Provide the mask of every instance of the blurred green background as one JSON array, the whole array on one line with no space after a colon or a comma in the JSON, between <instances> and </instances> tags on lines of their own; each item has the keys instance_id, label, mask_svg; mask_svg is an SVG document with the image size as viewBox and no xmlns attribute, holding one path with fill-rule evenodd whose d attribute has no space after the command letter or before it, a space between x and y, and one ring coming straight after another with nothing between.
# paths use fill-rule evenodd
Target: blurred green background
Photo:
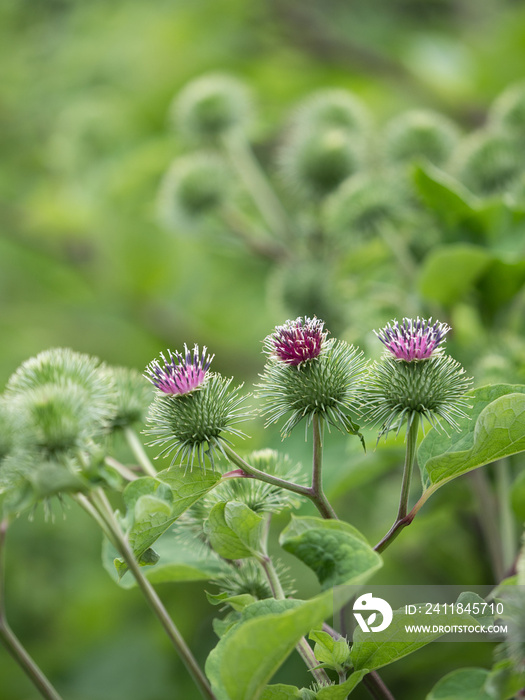
<instances>
[{"instance_id":1,"label":"blurred green background","mask_svg":"<svg viewBox=\"0 0 525 700\"><path fill-rule=\"evenodd\" d=\"M412 108L433 108L452 118L467 132L483 125L489 104L510 83L525 77L525 3L507 0L269 0L260 4L245 0L141 1L0 0L0 217L0 377L3 383L23 360L47 347L64 346L96 355L106 362L142 369L161 350L199 342L216 354L214 368L252 386L262 365L261 340L284 317L272 289L272 263L246 254L242 246L227 238L194 236L192 231L169 232L159 223L156 209L159 184L171 160L188 149L169 124L168 113L173 96L191 79L209 71L227 71L248 82L255 95L257 116L253 136L257 152L271 173L275 148L291 108L312 91L326 87L347 88L359 95L374 115L378 128L399 112ZM135 591L120 591L100 567L100 535L83 514L68 504L54 507L55 519L45 520L42 511L16 522L9 532L7 595L11 624L67 700L158 700L197 697L162 633ZM491 583L471 489L462 481L439 492L415 526L396 543L396 558L389 561L380 578L391 583ZM395 512L399 473L384 474L399 462L400 446L392 443L365 458L335 435L327 457L329 482L338 509L374 541L386 531ZM420 700L439 677L461 665L490 664L492 647L478 644L459 650L443 643L388 668L383 677L401 700ZM215 642L211 628L212 610L200 585L161 586L161 595L202 662ZM37 695L4 651L0 648L0 700L31 700ZM278 678L308 684L310 680L294 658ZM267 436L255 425L249 447L281 444L276 429ZM300 434L287 443L285 450L309 463L308 451ZM476 301L467 296L451 313L470 320ZM472 374L468 360L481 354L458 342L457 353ZM523 353L513 367L509 381L523 381ZM304 596L315 592L315 584L298 568ZM355 341L365 339L371 327L357 329ZM350 454L353 467L341 474Z\"/></svg>"}]
</instances>

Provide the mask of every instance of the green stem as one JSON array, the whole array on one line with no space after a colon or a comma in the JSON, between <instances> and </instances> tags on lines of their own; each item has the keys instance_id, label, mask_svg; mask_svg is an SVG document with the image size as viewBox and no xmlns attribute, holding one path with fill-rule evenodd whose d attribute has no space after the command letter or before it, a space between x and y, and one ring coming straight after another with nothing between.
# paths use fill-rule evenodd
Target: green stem
<instances>
[{"instance_id":1,"label":"green stem","mask_svg":"<svg viewBox=\"0 0 525 700\"><path fill-rule=\"evenodd\" d=\"M90 506L98 513L97 523L101 519L105 525L104 530L108 530L111 535L111 539L130 570L145 598L162 625L173 645L204 698L208 700L216 700L209 684L193 655L164 606L150 582L145 578L139 565L114 515L113 510L104 493L100 488L89 495ZM90 508L88 512L92 513Z\"/></svg>"},{"instance_id":2,"label":"green stem","mask_svg":"<svg viewBox=\"0 0 525 700\"><path fill-rule=\"evenodd\" d=\"M313 427L313 453L312 476L312 484L311 489L315 498L312 499L317 507L324 519L337 519L337 515L323 492L322 478L323 446L323 424L318 414L314 414L312 423Z\"/></svg>"},{"instance_id":3,"label":"green stem","mask_svg":"<svg viewBox=\"0 0 525 700\"><path fill-rule=\"evenodd\" d=\"M374 548L378 552L383 552L400 533L402 529L410 524L422 503L418 502L412 511L408 514L408 506L410 491L411 480L417 452L417 442L420 420L419 413L412 416L408 430L406 440L406 449L403 475L400 499L397 517L394 523L388 532Z\"/></svg>"},{"instance_id":4,"label":"green stem","mask_svg":"<svg viewBox=\"0 0 525 700\"><path fill-rule=\"evenodd\" d=\"M125 480L130 481L136 480L140 477L133 472L127 467L117 460L110 456L106 456L104 461L106 465L116 470Z\"/></svg>"},{"instance_id":5,"label":"green stem","mask_svg":"<svg viewBox=\"0 0 525 700\"><path fill-rule=\"evenodd\" d=\"M485 469L476 469L468 475L469 481L478 503L478 509L477 518L489 556L492 570L496 581L501 581L504 576L505 570L500 534L498 509L496 500Z\"/></svg>"},{"instance_id":6,"label":"green stem","mask_svg":"<svg viewBox=\"0 0 525 700\"><path fill-rule=\"evenodd\" d=\"M48 700L61 700L61 697L25 649L10 627L6 618L5 601L5 584L4 580L5 562L5 544L8 525L8 520L6 518L0 522L0 638L11 655L20 666L38 690L42 696Z\"/></svg>"},{"instance_id":7,"label":"green stem","mask_svg":"<svg viewBox=\"0 0 525 700\"><path fill-rule=\"evenodd\" d=\"M268 236L261 236L254 228L248 217L241 212L231 207L225 207L222 211L222 220L227 227L246 247L251 252L260 257L276 262L280 262L287 258L288 254L287 250L279 244L272 240L267 240Z\"/></svg>"},{"instance_id":8,"label":"green stem","mask_svg":"<svg viewBox=\"0 0 525 700\"><path fill-rule=\"evenodd\" d=\"M144 473L155 478L157 476L157 472L153 466L144 449L142 444L133 429L128 426L124 428L124 435L133 453Z\"/></svg>"},{"instance_id":9,"label":"green stem","mask_svg":"<svg viewBox=\"0 0 525 700\"><path fill-rule=\"evenodd\" d=\"M313 502L322 516L327 519L333 518L337 517L321 490L321 494L317 493L313 487L308 487L288 481L266 473L250 465L229 446L225 443L224 448L227 455L231 460L235 464L241 469L245 476L249 476L290 491L307 498ZM242 476L244 475L240 474L234 476ZM233 473L230 478L233 478Z\"/></svg>"},{"instance_id":10,"label":"green stem","mask_svg":"<svg viewBox=\"0 0 525 700\"><path fill-rule=\"evenodd\" d=\"M511 508L510 501L511 477L509 460L506 458L498 461L495 466L496 472L497 490L499 509L500 528L502 548L502 559L504 571L504 577L511 566L516 557L518 538L516 528L516 522Z\"/></svg>"},{"instance_id":11,"label":"green stem","mask_svg":"<svg viewBox=\"0 0 525 700\"><path fill-rule=\"evenodd\" d=\"M363 683L372 697L376 700L395 700L395 699L376 671L372 671L363 678Z\"/></svg>"},{"instance_id":12,"label":"green stem","mask_svg":"<svg viewBox=\"0 0 525 700\"><path fill-rule=\"evenodd\" d=\"M406 517L408 510L408 504L410 492L411 479L416 458L417 446L417 442L420 420L419 414L414 414L407 433L406 442L406 450L400 501L397 519L400 520Z\"/></svg>"},{"instance_id":13,"label":"green stem","mask_svg":"<svg viewBox=\"0 0 525 700\"><path fill-rule=\"evenodd\" d=\"M250 194L271 232L281 240L286 240L293 232L288 216L261 168L254 156L250 146L242 134L236 131L226 134L223 138L223 145L233 165Z\"/></svg>"},{"instance_id":14,"label":"green stem","mask_svg":"<svg viewBox=\"0 0 525 700\"><path fill-rule=\"evenodd\" d=\"M265 482L293 492L299 495L312 499L313 494L311 489L302 485L294 483L266 473L250 465L228 445L224 444L224 449L227 455L231 460L235 464L246 474Z\"/></svg>"}]
</instances>

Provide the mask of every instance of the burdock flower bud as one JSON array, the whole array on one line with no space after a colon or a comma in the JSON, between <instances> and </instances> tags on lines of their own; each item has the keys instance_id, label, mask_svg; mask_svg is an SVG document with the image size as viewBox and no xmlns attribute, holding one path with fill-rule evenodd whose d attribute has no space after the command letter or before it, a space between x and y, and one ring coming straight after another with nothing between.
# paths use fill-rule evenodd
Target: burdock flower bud
<instances>
[{"instance_id":1,"label":"burdock flower bud","mask_svg":"<svg viewBox=\"0 0 525 700\"><path fill-rule=\"evenodd\" d=\"M213 468L215 453L224 453L223 443L229 443L226 434L244 437L243 433L232 425L247 418L249 414L241 412L240 405L246 397L239 396L240 386L230 389L231 379L226 379L218 374L209 372L212 357L206 354L206 347L201 353L196 345L193 350L193 357L186 346L184 354L168 351L168 358L161 354L162 361L155 360L148 365L145 375L157 388L157 393L148 413L146 434L154 438L149 444L153 446L160 445L164 446L158 457L172 455L171 466L180 456L182 463L191 466L196 462L204 468L206 455Z\"/></svg>"},{"instance_id":2,"label":"burdock flower bud","mask_svg":"<svg viewBox=\"0 0 525 700\"><path fill-rule=\"evenodd\" d=\"M343 341L328 339L323 322L317 319L298 318L278 327L264 342L265 350L269 355L257 394L263 401L263 415L267 415L267 424L273 423L290 413L282 429L283 437L289 435L293 428L304 418L308 427L315 415L341 430L357 435L358 429L349 414L357 407L356 397L364 364L362 354L357 349Z\"/></svg>"},{"instance_id":3,"label":"burdock flower bud","mask_svg":"<svg viewBox=\"0 0 525 700\"><path fill-rule=\"evenodd\" d=\"M177 159L172 163L163 180L159 195L159 215L162 221L168 228L179 229L196 223L206 216L218 210L225 201L229 191L230 179L228 170L220 157L214 154L198 153L190 156L185 156Z\"/></svg>"},{"instance_id":4,"label":"burdock flower bud","mask_svg":"<svg viewBox=\"0 0 525 700\"><path fill-rule=\"evenodd\" d=\"M184 135L195 141L215 141L224 134L235 129L245 129L251 117L251 101L248 90L243 83L231 76L217 73L203 76L187 84L173 102L172 109L172 115L176 125Z\"/></svg>"},{"instance_id":5,"label":"burdock flower bud","mask_svg":"<svg viewBox=\"0 0 525 700\"><path fill-rule=\"evenodd\" d=\"M472 134L465 139L459 147L453 162L453 167L456 175L471 191L480 196L488 196L500 194L513 188L523 170L522 155L513 138L505 133L486 131L479 131Z\"/></svg>"},{"instance_id":6,"label":"burdock flower bud","mask_svg":"<svg viewBox=\"0 0 525 700\"><path fill-rule=\"evenodd\" d=\"M488 118L490 124L498 128L508 129L514 135L522 139L525 139L525 82L523 81L516 84L509 86L494 102L489 112Z\"/></svg>"},{"instance_id":7,"label":"burdock flower bud","mask_svg":"<svg viewBox=\"0 0 525 700\"><path fill-rule=\"evenodd\" d=\"M449 328L446 324L418 318L416 320L405 318L400 325L396 320L375 333L386 349L381 359L373 364L366 380L366 387L363 393L363 402L367 419L381 426L380 435L387 433L392 428L399 430L406 420L409 427L418 415L427 419L434 428L442 427L441 420L454 429L459 429L456 419L466 415L464 410L470 406L464 396L471 383L471 379L465 376L465 371L458 362L444 353L442 346Z\"/></svg>"},{"instance_id":8,"label":"burdock flower bud","mask_svg":"<svg viewBox=\"0 0 525 700\"><path fill-rule=\"evenodd\" d=\"M459 139L459 129L450 119L438 113L427 110L413 110L397 116L388 124L385 130L385 145L386 155L389 160L395 162L406 162L419 158L425 158L437 165L441 165L449 159Z\"/></svg>"},{"instance_id":9,"label":"burdock flower bud","mask_svg":"<svg viewBox=\"0 0 525 700\"><path fill-rule=\"evenodd\" d=\"M293 131L281 150L280 157L282 176L292 189L307 197L323 197L333 190L345 179L359 170L363 163L361 139L357 138L341 127L306 127Z\"/></svg>"},{"instance_id":10,"label":"burdock flower bud","mask_svg":"<svg viewBox=\"0 0 525 700\"><path fill-rule=\"evenodd\" d=\"M347 239L348 243L359 241L367 236L378 232L382 227L390 225L394 226L400 222L409 218L411 212L406 191L399 184L383 176L379 177L370 174L360 173L344 181L326 201L323 208L323 218L327 231L335 237Z\"/></svg>"},{"instance_id":11,"label":"burdock flower bud","mask_svg":"<svg viewBox=\"0 0 525 700\"><path fill-rule=\"evenodd\" d=\"M149 406L153 398L153 388L144 382L141 374L134 369L123 367L106 367L105 372L115 387L115 412L112 418L110 426L111 430L119 430L133 425L137 423L143 423Z\"/></svg>"},{"instance_id":12,"label":"burdock flower bud","mask_svg":"<svg viewBox=\"0 0 525 700\"><path fill-rule=\"evenodd\" d=\"M371 118L365 105L357 96L350 92L342 89L325 89L316 91L299 104L292 118L294 128L304 128L305 126L324 129L329 128L341 128L353 132L361 133L368 130L371 122Z\"/></svg>"},{"instance_id":13,"label":"burdock flower bud","mask_svg":"<svg viewBox=\"0 0 525 700\"><path fill-rule=\"evenodd\" d=\"M98 359L74 352L68 349L53 349L41 353L23 363L10 379L6 391L6 396L16 401L27 414L29 422L34 430L36 445L48 458L63 457L69 452L83 449L95 438L106 432L114 416L115 411L113 382Z\"/></svg>"}]
</instances>

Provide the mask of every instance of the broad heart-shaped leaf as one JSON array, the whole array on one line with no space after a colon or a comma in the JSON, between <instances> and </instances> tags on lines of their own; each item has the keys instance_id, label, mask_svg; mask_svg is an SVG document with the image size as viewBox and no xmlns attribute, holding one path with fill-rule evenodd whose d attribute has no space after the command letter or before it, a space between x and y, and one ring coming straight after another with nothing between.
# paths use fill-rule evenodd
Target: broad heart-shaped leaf
<instances>
[{"instance_id":1,"label":"broad heart-shaped leaf","mask_svg":"<svg viewBox=\"0 0 525 700\"><path fill-rule=\"evenodd\" d=\"M130 483L126 488L123 495L126 508L124 522L127 528L127 537L136 557L139 561L142 556L183 512L220 482L221 475L214 472L203 472L202 470L184 471L180 469L170 469L158 473L156 478L150 477L142 477ZM125 571L125 565L121 570L122 575Z\"/></svg>"},{"instance_id":2,"label":"broad heart-shaped leaf","mask_svg":"<svg viewBox=\"0 0 525 700\"><path fill-rule=\"evenodd\" d=\"M221 639L206 661L206 673L218 700L259 700L267 683L294 648L300 638L334 612L333 592L329 590L307 601L270 599L257 602L244 609L241 621L232 627ZM348 601L340 600L341 605Z\"/></svg>"},{"instance_id":3,"label":"broad heart-shaped leaf","mask_svg":"<svg viewBox=\"0 0 525 700\"><path fill-rule=\"evenodd\" d=\"M436 302L448 307L460 300L474 285L493 260L493 256L485 249L477 246L466 244L452 244L435 248L428 254L423 263L420 271L418 283L419 291L425 299Z\"/></svg>"},{"instance_id":4,"label":"broad heart-shaped leaf","mask_svg":"<svg viewBox=\"0 0 525 700\"><path fill-rule=\"evenodd\" d=\"M418 459L421 471L423 486L427 497L445 483L467 472L496 460L525 450L525 385L499 385L481 387L466 394L472 406L470 413L471 420L464 418L459 421L461 429L458 439L452 442L449 436L432 429L422 442L418 451Z\"/></svg>"},{"instance_id":5,"label":"broad heart-shaped leaf","mask_svg":"<svg viewBox=\"0 0 525 700\"><path fill-rule=\"evenodd\" d=\"M344 683L323 688L317 693L316 700L346 700L346 698L357 686L369 671L368 669L362 669L351 674Z\"/></svg>"},{"instance_id":6,"label":"broad heart-shaped leaf","mask_svg":"<svg viewBox=\"0 0 525 700\"><path fill-rule=\"evenodd\" d=\"M250 557L259 552L260 547L263 519L244 504L239 502L219 502L214 506L209 515L205 528L213 549L221 556L227 559L240 559Z\"/></svg>"},{"instance_id":7,"label":"broad heart-shaped leaf","mask_svg":"<svg viewBox=\"0 0 525 700\"><path fill-rule=\"evenodd\" d=\"M373 550L359 531L347 523L337 520L326 520L315 517L292 517L290 523L281 534L280 543L283 548L298 558L316 573L323 590L342 584L359 584L362 578L367 580L371 574L382 566L381 557Z\"/></svg>"},{"instance_id":8,"label":"broad heart-shaped leaf","mask_svg":"<svg viewBox=\"0 0 525 700\"><path fill-rule=\"evenodd\" d=\"M438 682L426 697L426 700L495 700L495 698L484 691L484 686L490 672L488 670L480 668L464 668L449 673Z\"/></svg>"},{"instance_id":9,"label":"broad heart-shaped leaf","mask_svg":"<svg viewBox=\"0 0 525 700\"><path fill-rule=\"evenodd\" d=\"M479 205L479 200L467 189L461 183L430 163L415 165L413 172L413 177L416 189L426 205L433 210L444 223L450 226L471 218Z\"/></svg>"}]
</instances>

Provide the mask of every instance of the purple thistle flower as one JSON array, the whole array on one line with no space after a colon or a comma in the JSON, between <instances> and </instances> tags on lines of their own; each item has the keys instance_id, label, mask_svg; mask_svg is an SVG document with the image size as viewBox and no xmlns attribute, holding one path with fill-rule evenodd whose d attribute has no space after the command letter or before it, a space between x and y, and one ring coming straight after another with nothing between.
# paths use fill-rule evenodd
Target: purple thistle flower
<instances>
[{"instance_id":1,"label":"purple thistle flower","mask_svg":"<svg viewBox=\"0 0 525 700\"><path fill-rule=\"evenodd\" d=\"M432 319L425 320L418 317L416 320L404 318L401 324L396 321L391 325L390 323L378 332L374 331L378 338L397 359L409 362L416 360L428 359L439 346L444 342L446 333L451 329L448 325L437 321L432 324Z\"/></svg>"},{"instance_id":2,"label":"purple thistle flower","mask_svg":"<svg viewBox=\"0 0 525 700\"><path fill-rule=\"evenodd\" d=\"M147 366L144 377L165 394L178 395L188 394L203 384L208 369L214 356L206 355L207 348L203 347L201 355L197 344L193 349L193 359L185 343L185 355L178 352L173 353L168 349L169 360L161 353L163 365L156 358Z\"/></svg>"},{"instance_id":3,"label":"purple thistle flower","mask_svg":"<svg viewBox=\"0 0 525 700\"><path fill-rule=\"evenodd\" d=\"M311 319L299 317L293 321L289 320L281 326L276 327L275 331L266 340L266 346L270 353L286 364L297 366L304 362L316 358L320 353L328 332L323 331L324 322L316 318Z\"/></svg>"}]
</instances>

